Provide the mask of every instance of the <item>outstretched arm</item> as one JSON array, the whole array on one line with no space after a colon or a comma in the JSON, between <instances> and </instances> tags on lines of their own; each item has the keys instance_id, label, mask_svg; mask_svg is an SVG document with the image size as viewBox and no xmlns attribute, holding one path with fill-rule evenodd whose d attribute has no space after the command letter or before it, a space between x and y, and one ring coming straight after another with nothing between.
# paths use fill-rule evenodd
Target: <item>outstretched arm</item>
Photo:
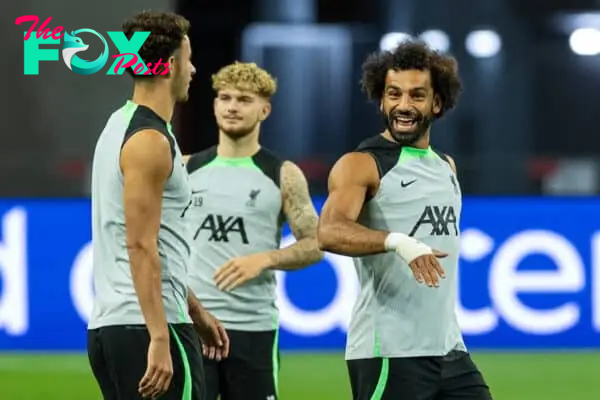
<instances>
[{"instance_id":1,"label":"outstretched arm","mask_svg":"<svg viewBox=\"0 0 600 400\"><path fill-rule=\"evenodd\" d=\"M284 270L296 270L313 264L322 259L323 255L318 246L317 239L317 233L318 217L310 196L307 181L301 169L294 163L287 161L282 165L281 174L281 187L283 199L283 211L292 232L296 239L295 243L285 248L272 251L268 253L269 261L269 268Z\"/></svg>"},{"instance_id":2,"label":"outstretched arm","mask_svg":"<svg viewBox=\"0 0 600 400\"><path fill-rule=\"evenodd\" d=\"M375 161L368 154L358 153L350 153L340 159L331 172L329 182L329 195L320 217L318 234L320 249L349 256L362 256L383 253L387 251L393 251L397 254L408 264L418 282L424 282L430 286L438 286L438 276L443 276L444 272L436 258L446 256L446 254L433 249L402 232L390 232L374 230L364 227L356 222L364 205L366 196L375 194L378 188L379 177Z\"/></svg>"},{"instance_id":3,"label":"outstretched arm","mask_svg":"<svg viewBox=\"0 0 600 400\"><path fill-rule=\"evenodd\" d=\"M379 179L377 167L374 159L367 153L349 153L339 159L332 169L329 178L329 195L323 207L319 221L318 236L319 245L322 250L349 256L361 256L382 253L386 251L385 242L389 232L372 230L356 222L363 207L366 197L375 193L378 189Z\"/></svg>"}]
</instances>

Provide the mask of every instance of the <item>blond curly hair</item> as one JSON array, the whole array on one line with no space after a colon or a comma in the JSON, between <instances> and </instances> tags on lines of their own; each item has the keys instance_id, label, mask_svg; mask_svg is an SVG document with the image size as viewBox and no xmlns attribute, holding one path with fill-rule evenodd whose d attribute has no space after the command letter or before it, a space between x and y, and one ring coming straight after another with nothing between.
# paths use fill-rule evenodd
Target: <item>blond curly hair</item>
<instances>
[{"instance_id":1,"label":"blond curly hair","mask_svg":"<svg viewBox=\"0 0 600 400\"><path fill-rule=\"evenodd\" d=\"M274 95L277 89L277 83L275 78L265 70L261 68L255 63L244 63L236 61L232 64L226 66L220 69L216 74L212 75L212 87L216 92L228 88L233 88L254 93L264 98L269 99Z\"/></svg>"}]
</instances>

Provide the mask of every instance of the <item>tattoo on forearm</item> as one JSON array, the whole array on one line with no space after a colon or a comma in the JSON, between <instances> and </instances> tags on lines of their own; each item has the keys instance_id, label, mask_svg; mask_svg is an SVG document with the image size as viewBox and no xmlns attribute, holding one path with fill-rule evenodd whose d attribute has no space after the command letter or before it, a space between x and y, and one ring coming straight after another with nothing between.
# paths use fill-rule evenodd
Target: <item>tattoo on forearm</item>
<instances>
[{"instance_id":1,"label":"tattoo on forearm","mask_svg":"<svg viewBox=\"0 0 600 400\"><path fill-rule=\"evenodd\" d=\"M301 170L293 163L285 162L282 168L281 183L283 198L283 208L288 223L297 242L287 248L274 252L274 264L278 267L295 266L299 267L309 265L321 259L322 254L318 248L316 237L317 233L318 217L311 200L307 182Z\"/></svg>"},{"instance_id":2,"label":"tattoo on forearm","mask_svg":"<svg viewBox=\"0 0 600 400\"><path fill-rule=\"evenodd\" d=\"M290 228L294 231L294 235L298 238L309 237L316 237L318 218L311 200L306 179L301 171L293 164L284 165L282 173L283 206Z\"/></svg>"},{"instance_id":3,"label":"tattoo on forearm","mask_svg":"<svg viewBox=\"0 0 600 400\"><path fill-rule=\"evenodd\" d=\"M308 237L316 237L318 218L311 200L307 182L301 170L295 165L291 163L286 163L282 169L282 183L281 185L283 193L283 209L290 227L297 239Z\"/></svg>"}]
</instances>

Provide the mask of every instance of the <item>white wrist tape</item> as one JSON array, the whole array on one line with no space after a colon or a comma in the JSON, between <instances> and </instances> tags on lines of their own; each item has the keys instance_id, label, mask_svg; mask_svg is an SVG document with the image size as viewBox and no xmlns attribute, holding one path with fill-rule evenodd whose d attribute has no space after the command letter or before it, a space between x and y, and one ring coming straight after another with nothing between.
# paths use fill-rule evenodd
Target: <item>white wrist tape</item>
<instances>
[{"instance_id":1,"label":"white wrist tape","mask_svg":"<svg viewBox=\"0 0 600 400\"><path fill-rule=\"evenodd\" d=\"M395 252L406 262L409 263L420 256L428 254L432 254L432 249L428 246L405 234L401 233L391 233L386 237L385 244L386 251Z\"/></svg>"}]
</instances>

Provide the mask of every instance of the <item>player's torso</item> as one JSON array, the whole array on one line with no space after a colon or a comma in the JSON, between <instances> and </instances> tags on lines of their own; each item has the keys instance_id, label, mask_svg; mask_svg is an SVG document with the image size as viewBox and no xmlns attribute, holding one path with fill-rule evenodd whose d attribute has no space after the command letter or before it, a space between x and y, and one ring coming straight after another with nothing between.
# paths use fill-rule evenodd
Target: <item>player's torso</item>
<instances>
[{"instance_id":1,"label":"player's torso","mask_svg":"<svg viewBox=\"0 0 600 400\"><path fill-rule=\"evenodd\" d=\"M111 116L97 143L94 156L92 179L92 223L94 254L94 281L96 297L90 328L108 325L133 324L144 323L131 276L128 253L126 247L124 208L123 203L123 179L119 162L122 145L128 136L144 128L152 128L163 132L172 145L173 159L173 168L163 190L161 219L158 237L158 250L161 261L161 274L164 304L168 321L173 323L188 322L186 273L190 250L188 240L189 234L184 212L190 203L190 187L181 152L169 126L148 108L130 102Z\"/></svg>"},{"instance_id":2,"label":"player's torso","mask_svg":"<svg viewBox=\"0 0 600 400\"><path fill-rule=\"evenodd\" d=\"M226 159L217 156L215 147L194 155L188 162L192 192L192 204L190 211L192 259L189 270L189 281L191 288L207 309L223 322L226 328L253 331L274 329L276 322L275 291L276 285L274 271L265 271L256 278L229 292L219 291L214 282L215 271L232 258L275 250L280 246L282 222L282 196L278 186L281 163L275 156L262 148L256 156L240 159Z\"/></svg>"},{"instance_id":3,"label":"player's torso","mask_svg":"<svg viewBox=\"0 0 600 400\"><path fill-rule=\"evenodd\" d=\"M457 179L448 162L432 149L423 150L407 147L394 149L394 147L368 151L378 159L381 170L379 189L373 198L366 202L359 218L360 224L376 230L405 233L440 251L446 252L448 256L440 261L446 273L446 278L440 282L440 287L436 289L417 283L409 267L394 252L354 259L361 286L361 292L356 304L350 330L347 351L349 357L366 355L404 356L441 355L454 348L463 346L454 311L456 294L459 241L459 222L462 202L460 189Z\"/></svg>"}]
</instances>

